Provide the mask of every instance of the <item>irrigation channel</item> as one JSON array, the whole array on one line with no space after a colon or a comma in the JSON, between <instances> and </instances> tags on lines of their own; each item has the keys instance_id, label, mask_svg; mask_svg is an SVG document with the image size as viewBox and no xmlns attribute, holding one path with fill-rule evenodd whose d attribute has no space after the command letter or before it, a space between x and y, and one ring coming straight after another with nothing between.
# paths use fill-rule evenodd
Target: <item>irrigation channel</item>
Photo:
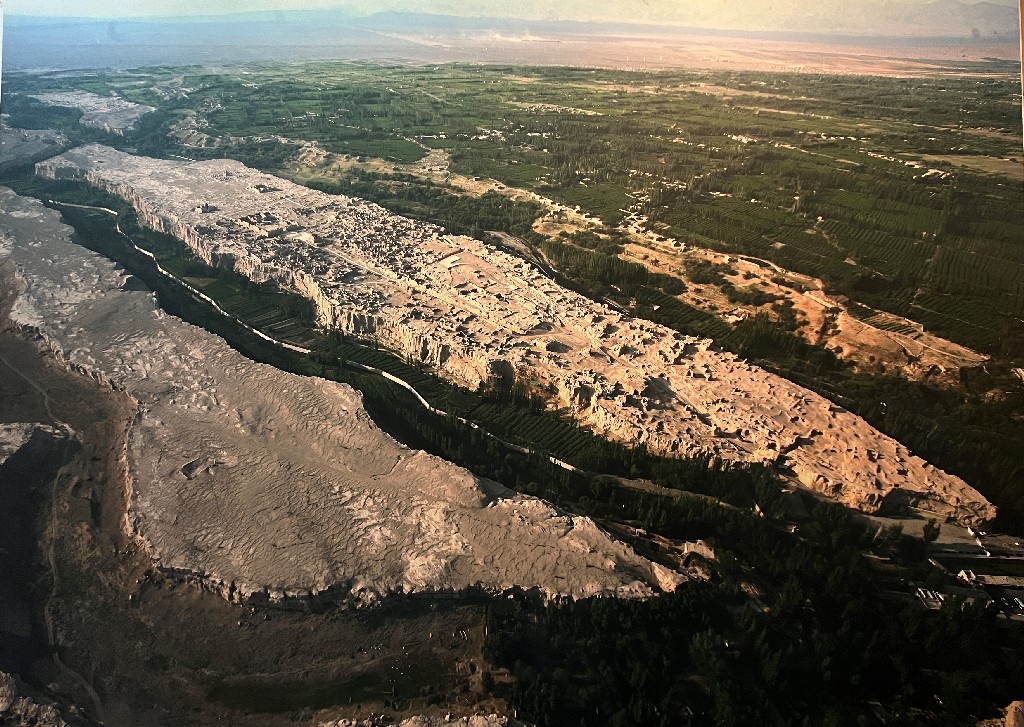
<instances>
[{"instance_id":1,"label":"irrigation channel","mask_svg":"<svg viewBox=\"0 0 1024 727\"><path fill-rule=\"evenodd\" d=\"M162 267L153 253L139 246L131 237L121 230L120 224L116 223L116 231L136 252L150 259L158 273L185 289L194 300L207 305L228 321L241 327L274 346L307 356L312 353L311 349L278 340L257 329L224 309L212 298ZM347 361L348 366L379 376L405 389L430 413L446 418L452 415L448 412L434 406L411 384L396 375L378 368L352 361ZM483 428L477 423L461 416L455 415L457 421L476 430L507 449L528 456L535 454L532 450L501 438ZM55 206L96 211L115 217L119 216L117 211L108 208L67 203L47 198L47 203ZM580 469L569 463L544 453L549 462L569 472L581 472Z\"/></svg>"}]
</instances>

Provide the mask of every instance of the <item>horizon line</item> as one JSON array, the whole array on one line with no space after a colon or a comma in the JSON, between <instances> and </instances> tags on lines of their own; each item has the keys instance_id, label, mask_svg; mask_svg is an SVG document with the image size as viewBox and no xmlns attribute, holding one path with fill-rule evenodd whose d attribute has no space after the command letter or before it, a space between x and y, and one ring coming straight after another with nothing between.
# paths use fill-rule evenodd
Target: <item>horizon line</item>
<instances>
[{"instance_id":1,"label":"horizon line","mask_svg":"<svg viewBox=\"0 0 1024 727\"><path fill-rule=\"evenodd\" d=\"M775 36L786 35L863 39L937 39L975 40L987 42L1015 42L1021 38L1019 27L1012 26L1007 33L995 33L978 38L965 35L913 35L905 33L884 33L877 30L846 30L831 32L819 30L793 29L760 29L706 25L693 25L670 21L657 22L653 21L572 19L544 19L489 15L461 15L448 13L384 10L373 12L362 12L339 6L323 8L288 9L215 12L199 15L137 15L127 16L37 15L17 12L4 14L7 20L36 20L45 23L74 22L91 23L120 22L182 23L222 22L231 18L247 18L249 22L259 22L261 16L271 17L283 15L308 15L319 13L345 15L355 19L369 19L384 15L400 15L471 20L488 20L519 23L533 23L545 25L620 26L643 28L661 27L673 31L691 31ZM965 5L973 4L954 0Z\"/></svg>"}]
</instances>

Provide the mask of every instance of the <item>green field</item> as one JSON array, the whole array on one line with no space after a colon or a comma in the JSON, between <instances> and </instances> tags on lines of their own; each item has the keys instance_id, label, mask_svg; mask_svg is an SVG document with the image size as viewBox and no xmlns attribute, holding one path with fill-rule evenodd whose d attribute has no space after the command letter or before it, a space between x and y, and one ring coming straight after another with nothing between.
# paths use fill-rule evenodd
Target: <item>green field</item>
<instances>
[{"instance_id":1,"label":"green field","mask_svg":"<svg viewBox=\"0 0 1024 727\"><path fill-rule=\"evenodd\" d=\"M1024 316L1024 251L1018 214L1024 191L1024 165L1011 177L947 161L1020 159L1020 87L1012 78L985 75L927 79L887 79L786 74L665 72L647 73L578 69L553 75L549 69L500 67L379 67L356 64L318 64L302 67L216 75L188 69L178 85L189 90L162 100L147 89L137 100L161 106L139 146L189 156L228 155L279 172L303 143L314 142L328 152L401 164L418 161L433 147L450 152L452 171L533 190L616 225L630 206L667 237L719 250L752 255L825 280L831 290L872 307L918 321L933 332L990 354L1005 348L1008 336L1018 342ZM17 77L11 84L15 120L42 111L19 92L68 88L107 92L131 78L112 74L79 78ZM164 134L187 112L204 121L204 133L230 141L218 149L177 149ZM393 197L380 185L363 193L387 204ZM48 112L65 129L75 122L74 113ZM416 216L431 216L429 205Z\"/></svg>"},{"instance_id":2,"label":"green field","mask_svg":"<svg viewBox=\"0 0 1024 727\"><path fill-rule=\"evenodd\" d=\"M711 337L723 347L834 399L939 466L966 478L997 503L1008 527L1024 527L1023 467L1014 451L1024 424L1015 413L1023 395L1009 371L1024 364L1024 238L1019 217L1024 177L982 172L944 159L1019 160L1020 100L1018 80L999 64L982 64L957 77L910 79L755 73L646 72L489 66L382 67L365 64L324 63L221 73L196 68L152 70L153 87L165 91L136 132L103 140L134 152L195 158L231 157L274 173L293 174L304 143L342 155L356 166L304 168L298 180L325 191L372 199L398 212L478 237L493 229L521 237L556 266L565 285L685 333ZM621 250L623 210L670 241L760 258L823 279L830 292L848 297L853 315L877 322L877 311L903 316L942 336L995 357L985 368L962 372L958 391L852 369L821 347L810 346L792 333L792 314L777 306L739 324L679 299L680 288L695 282L689 267L683 280L653 275L615 256ZM498 181L578 208L604 222L591 233L544 239L532 229L542 206L493 191L477 197L409 165L435 148L447 152L450 173ZM84 142L100 132L75 129L77 115L40 107L25 94L74 88L138 90L138 73L81 76L15 75L7 82L12 123L52 122ZM169 133L188 117L220 146L183 146ZM264 314L245 291L226 296L227 307L244 317ZM304 334L268 312L259 323L298 342ZM713 275L708 279L733 301L759 296ZM879 327L911 334L907 324L882 322Z\"/></svg>"}]
</instances>

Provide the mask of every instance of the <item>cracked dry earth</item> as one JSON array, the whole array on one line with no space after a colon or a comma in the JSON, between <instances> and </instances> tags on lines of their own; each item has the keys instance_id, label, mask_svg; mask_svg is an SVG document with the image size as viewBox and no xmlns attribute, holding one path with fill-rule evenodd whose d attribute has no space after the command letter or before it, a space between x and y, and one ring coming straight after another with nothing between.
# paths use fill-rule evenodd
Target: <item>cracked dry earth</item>
<instances>
[{"instance_id":1,"label":"cracked dry earth","mask_svg":"<svg viewBox=\"0 0 1024 727\"><path fill-rule=\"evenodd\" d=\"M969 525L993 520L996 509L968 483L934 467L862 419L821 396L714 347L712 341L685 336L660 325L625 316L562 287L520 259L469 237L446 235L440 228L401 217L363 200L318 192L226 160L190 163L138 157L91 144L37 165L37 173L50 179L80 179L128 200L148 226L176 236L208 263L228 267L256 281L275 279L314 300L322 325L377 339L385 346L426 363L451 380L474 389L496 374L535 380L554 393L553 400L599 434L626 443L643 442L654 452L673 454L713 453L725 460L766 463L792 475L805 487L867 512L908 504Z\"/></svg>"},{"instance_id":2,"label":"cracked dry earth","mask_svg":"<svg viewBox=\"0 0 1024 727\"><path fill-rule=\"evenodd\" d=\"M331 590L331 596L369 603L393 592L460 592L475 587L496 593L520 586L549 598L607 595L641 597L677 587L684 577L646 560L606 535L590 519L565 516L540 500L524 497L445 461L401 445L377 428L363 409L359 393L345 385L290 374L247 360L219 338L159 311L152 294L141 290L112 262L70 242L71 229L42 204L0 190L0 256L12 258L24 289L10 315L23 330L37 332L64 365L128 393L139 405L128 446L131 496L127 527L143 540L160 568L198 574L227 597L238 601L271 602Z\"/></svg>"}]
</instances>

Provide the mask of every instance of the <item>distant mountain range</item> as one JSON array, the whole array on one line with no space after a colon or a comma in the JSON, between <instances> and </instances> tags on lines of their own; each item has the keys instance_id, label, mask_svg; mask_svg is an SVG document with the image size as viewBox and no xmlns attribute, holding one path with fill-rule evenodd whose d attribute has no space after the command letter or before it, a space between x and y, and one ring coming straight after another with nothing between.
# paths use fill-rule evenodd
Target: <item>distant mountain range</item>
<instances>
[{"instance_id":1,"label":"distant mountain range","mask_svg":"<svg viewBox=\"0 0 1024 727\"><path fill-rule=\"evenodd\" d=\"M80 68L233 63L338 59L417 63L460 61L566 65L577 61L564 47L557 55L536 41L577 39L591 45L621 38L640 44L645 37L678 36L681 44L690 36L808 42L833 46L873 46L881 48L938 48L999 45L998 57L1016 58L1019 26L1015 9L988 2L973 4L944 0L912 6L892 0L881 0L874 6L872 26L860 18L814 10L835 0L818 0L777 15L770 26L761 17L750 17L747 29L706 28L720 9L718 4L704 3L694 14L678 13L694 22L689 24L553 21L386 12L364 15L338 10L261 12L217 16L131 19L8 17L3 61L10 68ZM742 0L720 0L721 5L734 5Z\"/></svg>"},{"instance_id":2,"label":"distant mountain range","mask_svg":"<svg viewBox=\"0 0 1024 727\"><path fill-rule=\"evenodd\" d=\"M895 37L1018 37L1020 28L1018 8L986 1L971 3L954 0L936 0L922 4L896 0L869 0L865 2L843 2L837 0L761 3L750 3L745 0L722 0L698 3L694 0L655 0L636 5L629 22L607 21L609 3L594 2L594 9L574 13L587 20L553 20L506 17L473 17L385 10L371 15L340 8L325 10L284 10L191 17L145 18L137 22L180 24L333 25L385 31L452 34L476 31L589 34L690 32L739 34L752 33L792 38L794 33L820 37L841 35ZM85 23L136 22L132 19L62 19L14 15L7 18L10 27L64 24L70 21ZM396 2L381 0L378 8L394 7ZM533 6L525 2L526 13Z\"/></svg>"},{"instance_id":3,"label":"distant mountain range","mask_svg":"<svg viewBox=\"0 0 1024 727\"><path fill-rule=\"evenodd\" d=\"M921 6L898 9L894 3L888 3L893 9L901 22L918 29L918 34L939 35L967 35L976 30L983 36L1003 34L1016 38L1020 34L1019 11L1014 8L987 2L968 4L952 0L938 0Z\"/></svg>"}]
</instances>

